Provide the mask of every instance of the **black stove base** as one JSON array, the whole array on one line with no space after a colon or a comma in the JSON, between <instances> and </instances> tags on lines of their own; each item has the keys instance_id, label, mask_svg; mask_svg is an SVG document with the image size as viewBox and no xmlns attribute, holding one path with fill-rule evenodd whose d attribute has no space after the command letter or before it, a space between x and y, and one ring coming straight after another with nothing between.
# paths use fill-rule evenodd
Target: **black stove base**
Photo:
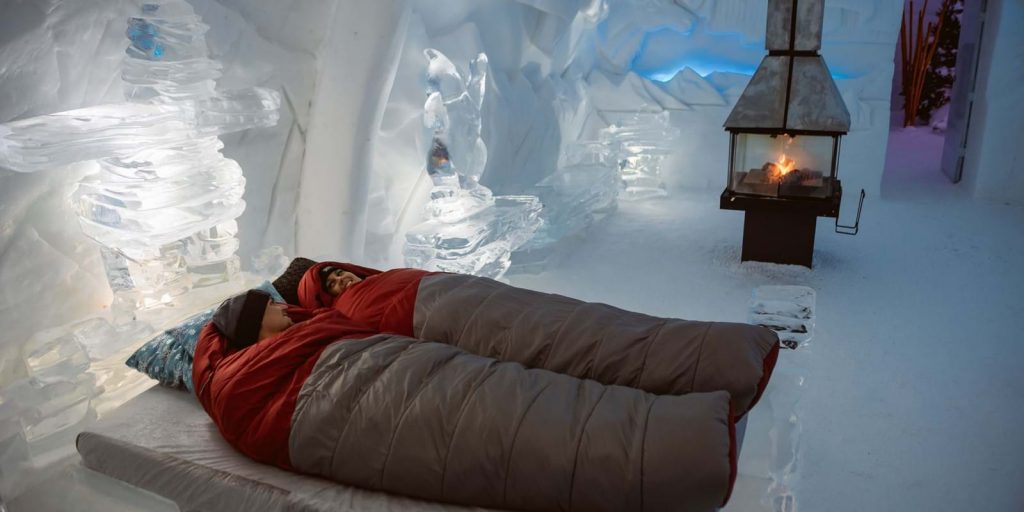
<instances>
[{"instance_id":1,"label":"black stove base","mask_svg":"<svg viewBox=\"0 0 1024 512\"><path fill-rule=\"evenodd\" d=\"M759 261L775 263L802 265L811 269L812 264L817 215L812 214L767 210L747 210L745 213L741 261Z\"/></svg>"},{"instance_id":2,"label":"black stove base","mask_svg":"<svg viewBox=\"0 0 1024 512\"><path fill-rule=\"evenodd\" d=\"M842 194L842 186L839 180L830 183L831 195L825 198L765 197L737 194L726 188L720 198L720 208L730 210L739 210L745 212L742 257L743 261L760 261L776 263L802 265L811 269L817 216L838 218Z\"/></svg>"}]
</instances>

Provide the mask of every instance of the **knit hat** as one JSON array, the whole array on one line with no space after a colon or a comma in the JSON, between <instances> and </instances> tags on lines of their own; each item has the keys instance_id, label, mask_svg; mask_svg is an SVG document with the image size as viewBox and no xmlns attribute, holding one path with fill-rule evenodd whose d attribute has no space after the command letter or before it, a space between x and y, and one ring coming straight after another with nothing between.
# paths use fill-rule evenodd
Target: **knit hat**
<instances>
[{"instance_id":1,"label":"knit hat","mask_svg":"<svg viewBox=\"0 0 1024 512\"><path fill-rule=\"evenodd\" d=\"M333 261L324 261L316 264L307 269L299 283L297 291L298 305L308 309L314 309L332 306L336 299L324 287L327 275L323 273L325 268L341 269L351 273L364 280L382 272L378 270L353 264Z\"/></svg>"},{"instance_id":2,"label":"knit hat","mask_svg":"<svg viewBox=\"0 0 1024 512\"><path fill-rule=\"evenodd\" d=\"M321 287L325 291L327 291L328 280L328 276L340 267L336 267L329 264L319 269L318 275Z\"/></svg>"},{"instance_id":3,"label":"knit hat","mask_svg":"<svg viewBox=\"0 0 1024 512\"><path fill-rule=\"evenodd\" d=\"M229 347L233 349L240 349L253 344L258 340L259 334L267 304L272 300L268 293L258 290L250 290L245 293L225 300L218 308L213 317L212 322L216 327L228 340Z\"/></svg>"}]
</instances>

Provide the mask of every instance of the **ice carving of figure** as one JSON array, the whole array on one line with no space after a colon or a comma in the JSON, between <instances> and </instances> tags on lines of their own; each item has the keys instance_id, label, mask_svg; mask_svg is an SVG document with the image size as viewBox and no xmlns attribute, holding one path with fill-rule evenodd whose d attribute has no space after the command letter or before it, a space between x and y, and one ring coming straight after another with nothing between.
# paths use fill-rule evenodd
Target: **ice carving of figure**
<instances>
[{"instance_id":1,"label":"ice carving of figure","mask_svg":"<svg viewBox=\"0 0 1024 512\"><path fill-rule=\"evenodd\" d=\"M129 41L121 71L128 103L97 106L17 121L0 126L0 165L17 171L32 172L88 160L99 160L99 171L80 181L74 197L83 232L100 244L109 283L114 293L114 311L119 320L129 320L135 310L164 303L194 287L230 280L239 270L236 218L244 211L244 178L238 163L223 156L218 135L277 123L280 98L276 91L260 88L217 91L214 82L220 75L220 64L208 57L205 35L208 28L185 0L154 0L142 4L140 14L129 19L126 34Z\"/></svg>"},{"instance_id":2,"label":"ice carving of figure","mask_svg":"<svg viewBox=\"0 0 1024 512\"><path fill-rule=\"evenodd\" d=\"M624 199L638 200L667 196L665 185L661 177L661 166L668 155L674 150L673 142L679 135L679 130L671 125L668 111L664 111L657 113L638 113L627 119L602 130L601 139L618 151L621 176L625 186Z\"/></svg>"},{"instance_id":3,"label":"ice carving of figure","mask_svg":"<svg viewBox=\"0 0 1024 512\"><path fill-rule=\"evenodd\" d=\"M208 29L185 0L156 0L143 3L140 15L129 19L126 34L130 42L122 68L127 103L102 105L25 119L0 125L0 166L18 172L44 171L77 162L97 160L99 171L82 179L73 195L83 233L98 242L115 302L112 308L115 320L130 320L137 309L162 303L194 286L229 280L238 270L236 218L244 211L244 179L238 163L223 156L218 135L277 123L280 99L276 91L260 88L217 91L214 82L220 75L220 64L208 58L204 34ZM23 346L16 363L25 377L0 388L0 497L13 497L34 479L46 475L41 469L74 451L74 436L104 408L120 400L137 374L117 362L123 373L94 366L151 335L152 327L145 322L119 322L115 325L100 317L38 333ZM264 267L280 266L280 255L267 255Z\"/></svg>"},{"instance_id":4,"label":"ice carving of figure","mask_svg":"<svg viewBox=\"0 0 1024 512\"><path fill-rule=\"evenodd\" d=\"M424 106L424 125L430 145L427 156L426 169L433 183L427 210L428 220L412 228L407 234L403 252L407 265L426 269L464 273L499 278L508 269L511 253L526 242L540 226L541 202L534 196L494 196L490 190L479 183L487 158L487 148L481 136L481 114L487 79L487 56L481 53L470 64L469 80L463 79L454 64L442 53L434 49L427 49L423 52L427 61L426 100Z\"/></svg>"},{"instance_id":5,"label":"ice carving of figure","mask_svg":"<svg viewBox=\"0 0 1024 512\"><path fill-rule=\"evenodd\" d=\"M465 83L454 65L445 55L434 49L426 49L424 54L428 61L427 88L428 96L424 106L424 126L431 144L428 156L427 171L434 184L428 208L432 217L448 222L458 221L494 204L491 191L478 183L486 164L487 150L481 136L482 120L480 115L486 83L487 57L481 53L470 64L471 76Z\"/></svg>"}]
</instances>

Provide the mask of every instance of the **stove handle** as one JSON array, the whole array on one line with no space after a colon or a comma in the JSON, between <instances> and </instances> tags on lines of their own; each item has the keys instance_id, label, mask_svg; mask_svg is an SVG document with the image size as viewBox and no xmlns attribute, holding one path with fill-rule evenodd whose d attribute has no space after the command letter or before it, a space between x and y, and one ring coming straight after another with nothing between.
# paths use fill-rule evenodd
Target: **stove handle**
<instances>
[{"instance_id":1,"label":"stove handle","mask_svg":"<svg viewBox=\"0 0 1024 512\"><path fill-rule=\"evenodd\" d=\"M856 235L859 230L859 226L862 208L866 194L864 189L861 189L855 224L851 226L840 225L838 214L836 218L835 231L838 233L848 235Z\"/></svg>"}]
</instances>

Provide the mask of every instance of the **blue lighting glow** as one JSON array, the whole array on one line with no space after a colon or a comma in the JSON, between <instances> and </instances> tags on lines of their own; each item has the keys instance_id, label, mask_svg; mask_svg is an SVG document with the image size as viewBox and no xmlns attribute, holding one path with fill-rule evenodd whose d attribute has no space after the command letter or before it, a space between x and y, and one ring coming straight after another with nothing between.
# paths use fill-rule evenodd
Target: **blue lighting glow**
<instances>
[{"instance_id":1,"label":"blue lighting glow","mask_svg":"<svg viewBox=\"0 0 1024 512\"><path fill-rule=\"evenodd\" d=\"M690 59L675 63L670 67L657 70L649 70L639 74L653 81L668 82L679 72L688 67L703 77L715 72L730 72L748 75L753 75L756 69L756 65L752 66L742 63L717 59L713 56L701 55L694 55Z\"/></svg>"},{"instance_id":2,"label":"blue lighting glow","mask_svg":"<svg viewBox=\"0 0 1024 512\"><path fill-rule=\"evenodd\" d=\"M695 30L685 31L662 27L646 33L631 63L631 70L640 75L653 81L668 82L679 72L688 67L703 77L715 72L728 72L749 75L753 75L766 52L762 41L744 44L741 34L727 33L711 33L698 26ZM843 79L852 78L849 74L830 70L834 79Z\"/></svg>"},{"instance_id":3,"label":"blue lighting glow","mask_svg":"<svg viewBox=\"0 0 1024 512\"><path fill-rule=\"evenodd\" d=\"M648 31L645 35L631 63L631 69L638 74L652 80L664 82L671 80L678 72L688 67L702 76L715 72L731 72L752 75L764 54L763 44L746 45L742 43L742 35L729 33L711 34L700 26L685 32L669 27L663 27Z\"/></svg>"}]
</instances>

